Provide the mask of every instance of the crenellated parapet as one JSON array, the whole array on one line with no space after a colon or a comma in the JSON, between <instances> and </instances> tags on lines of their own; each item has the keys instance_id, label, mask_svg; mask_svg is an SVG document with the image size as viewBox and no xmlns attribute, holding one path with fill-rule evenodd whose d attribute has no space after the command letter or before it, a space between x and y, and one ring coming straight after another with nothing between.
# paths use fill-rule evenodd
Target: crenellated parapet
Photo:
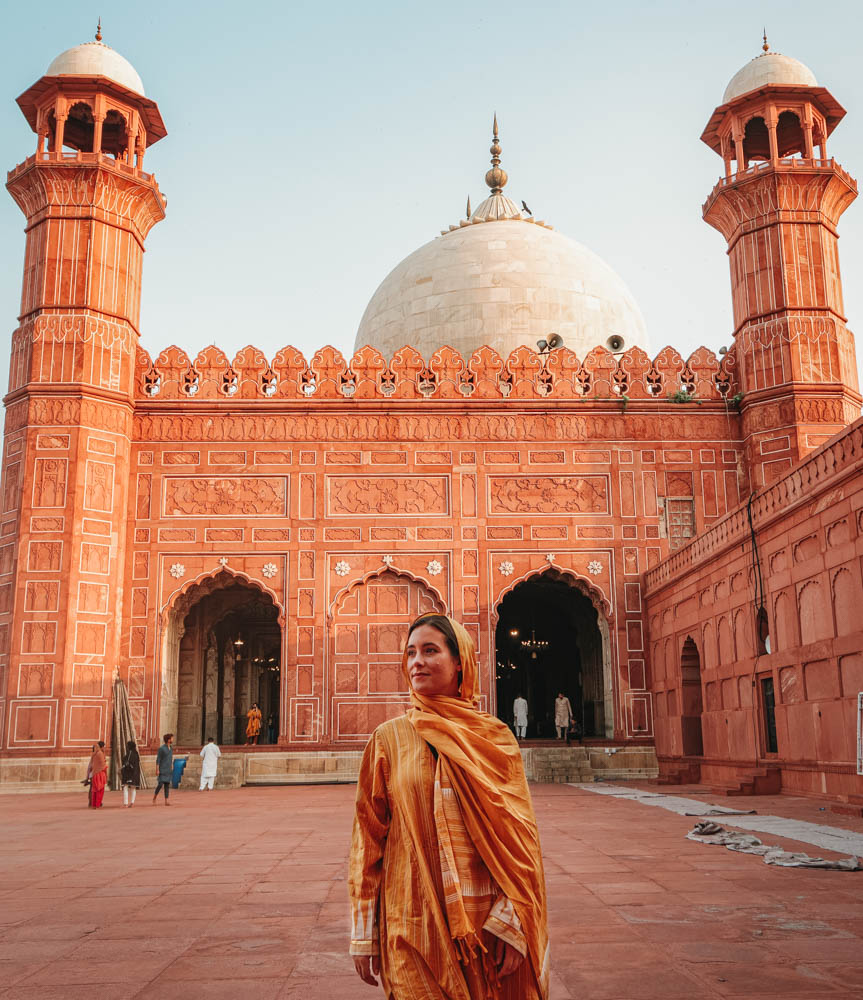
<instances>
[{"instance_id":1,"label":"crenellated parapet","mask_svg":"<svg viewBox=\"0 0 863 1000\"><path fill-rule=\"evenodd\" d=\"M371 346L362 347L349 361L331 345L319 349L309 361L294 347L284 347L269 361L260 349L250 345L239 351L231 361L218 347L208 346L192 360L180 347L170 346L154 359L141 347L137 352L135 374L135 400L239 401L332 400L394 400L473 401L510 399L607 401L625 405L632 401L732 401L739 391L733 350L720 359L710 350L700 346L686 359L670 345L662 349L652 360L639 346L617 355L597 346L582 359L565 347L542 355L522 345L503 358L490 347L482 347L466 358L446 345L427 359L407 345L388 359Z\"/></svg>"}]
</instances>

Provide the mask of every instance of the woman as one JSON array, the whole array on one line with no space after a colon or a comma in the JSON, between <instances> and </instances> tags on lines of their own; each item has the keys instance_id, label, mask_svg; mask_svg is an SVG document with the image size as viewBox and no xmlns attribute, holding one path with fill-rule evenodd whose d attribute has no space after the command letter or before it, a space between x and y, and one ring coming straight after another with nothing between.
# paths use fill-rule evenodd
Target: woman
<instances>
[{"instance_id":1,"label":"woman","mask_svg":"<svg viewBox=\"0 0 863 1000\"><path fill-rule=\"evenodd\" d=\"M444 616L433 614L419 617L410 628L403 658L412 706L405 715L377 727L364 753L359 777L349 876L352 911L351 953L360 979L375 986L378 973L389 1000L545 1000L548 993L548 955L544 877L535 819L516 740L504 722L477 710L478 676L474 642L461 625Z\"/></svg>"},{"instance_id":2,"label":"woman","mask_svg":"<svg viewBox=\"0 0 863 1000\"><path fill-rule=\"evenodd\" d=\"M252 744L257 745L261 729L262 714L256 703L253 704L247 714L248 723L246 731L247 741L247 745Z\"/></svg>"},{"instance_id":3,"label":"woman","mask_svg":"<svg viewBox=\"0 0 863 1000\"><path fill-rule=\"evenodd\" d=\"M121 772L121 779L123 787L123 805L130 808L134 805L137 791L141 784L140 765L140 757L134 740L128 740L126 747L126 752L123 758Z\"/></svg>"},{"instance_id":4,"label":"woman","mask_svg":"<svg viewBox=\"0 0 863 1000\"><path fill-rule=\"evenodd\" d=\"M100 740L95 746L88 767L88 774L90 778L90 808L100 808L103 803L104 793L107 781L107 763L104 752L105 742Z\"/></svg>"}]
</instances>

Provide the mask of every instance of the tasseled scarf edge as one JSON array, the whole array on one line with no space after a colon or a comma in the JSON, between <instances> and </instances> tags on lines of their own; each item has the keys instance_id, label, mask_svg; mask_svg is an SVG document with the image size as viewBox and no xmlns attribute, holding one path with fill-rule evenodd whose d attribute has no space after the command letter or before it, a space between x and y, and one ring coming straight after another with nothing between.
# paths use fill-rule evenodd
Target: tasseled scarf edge
<instances>
[{"instance_id":1,"label":"tasseled scarf edge","mask_svg":"<svg viewBox=\"0 0 863 1000\"><path fill-rule=\"evenodd\" d=\"M453 939L460 963L466 966L476 959L480 960L483 968L486 987L485 997L481 1000L493 1000L502 984L494 955L489 950L474 931L470 931Z\"/></svg>"}]
</instances>

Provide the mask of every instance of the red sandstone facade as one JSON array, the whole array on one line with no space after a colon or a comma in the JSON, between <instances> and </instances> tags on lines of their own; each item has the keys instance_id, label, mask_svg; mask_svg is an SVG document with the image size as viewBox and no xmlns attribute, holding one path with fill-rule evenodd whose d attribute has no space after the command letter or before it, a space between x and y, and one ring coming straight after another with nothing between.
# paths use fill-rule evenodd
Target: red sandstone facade
<instances>
[{"instance_id":1,"label":"red sandstone facade","mask_svg":"<svg viewBox=\"0 0 863 1000\"><path fill-rule=\"evenodd\" d=\"M350 359L327 347L308 360L288 346L270 360L251 345L231 359L212 347L192 359L176 346L151 359L138 345L141 255L148 230L164 217L164 199L142 164L144 149L165 133L154 103L103 77L44 77L19 100L38 137L37 152L10 173L8 187L28 220L21 321L14 334L6 420L0 540L0 765L79 752L110 733L110 680L116 667L127 684L139 739L152 745L169 729L188 745L213 732L223 743L243 742L246 707L256 700L275 726L272 742L284 749L354 748L406 703L398 656L407 622L422 610L440 608L464 621L479 645L485 706L506 716L508 688L497 686L505 651L499 628L504 602L545 584L568 589L579 657L568 681L596 738L652 744L667 758L716 758L712 779L724 781L723 765L756 767L762 753L746 736L744 681L754 669L738 611L752 604L748 577L716 559L695 573L702 541L738 523L749 492L776 481L859 413L853 342L843 317L835 227L857 186L834 161L813 155L811 133L822 145L838 117L832 97L771 87L718 108L705 135L726 158L727 172L705 206L705 217L730 240L736 343L721 362L705 347L685 359L669 346L652 359L637 347L617 356L598 346L581 360L564 348L543 356L521 347L504 359L486 347L466 359L445 346L425 358L408 346L389 359L366 347ZM793 532L828 532L836 498L828 491L811 529L803 507L779 522L764 555L771 596L795 561ZM840 662L847 620L836 610L831 653L844 720L860 668ZM692 745L692 657L681 664L682 646L691 635L704 673L702 745ZM727 740L716 734L716 693L732 677L740 714ZM848 741L828 742L799 758L820 775L836 753L850 767ZM769 660L781 691L802 642L802 634ZM821 601L836 609L852 594L824 576ZM719 590L711 610L694 596L704 573ZM745 138L760 115L769 139L766 153ZM782 731L784 759L798 758L793 727ZM863 529L845 507L848 539ZM821 789L847 793L854 778ZM791 620L774 602L767 617ZM716 656L707 654L709 616ZM786 565L770 562L784 545ZM784 121L780 147L773 119Z\"/></svg>"}]
</instances>

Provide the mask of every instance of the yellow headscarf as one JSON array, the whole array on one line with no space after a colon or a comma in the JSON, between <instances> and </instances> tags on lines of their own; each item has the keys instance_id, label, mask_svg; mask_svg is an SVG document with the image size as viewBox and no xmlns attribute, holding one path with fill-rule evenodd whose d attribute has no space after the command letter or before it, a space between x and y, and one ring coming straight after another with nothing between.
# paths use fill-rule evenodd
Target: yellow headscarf
<instances>
[{"instance_id":1,"label":"yellow headscarf","mask_svg":"<svg viewBox=\"0 0 863 1000\"><path fill-rule=\"evenodd\" d=\"M547 995L548 981L546 895L541 853L535 817L517 742L508 727L500 720L478 709L479 679L475 645L471 636L460 624L449 617L458 645L462 676L459 697L421 695L411 689L408 716L420 737L436 749L441 764L457 796L464 824L474 846L497 885L515 907L527 942L531 964L543 995ZM409 684L406 642L401 663ZM412 627L420 626L428 615L416 620Z\"/></svg>"}]
</instances>

